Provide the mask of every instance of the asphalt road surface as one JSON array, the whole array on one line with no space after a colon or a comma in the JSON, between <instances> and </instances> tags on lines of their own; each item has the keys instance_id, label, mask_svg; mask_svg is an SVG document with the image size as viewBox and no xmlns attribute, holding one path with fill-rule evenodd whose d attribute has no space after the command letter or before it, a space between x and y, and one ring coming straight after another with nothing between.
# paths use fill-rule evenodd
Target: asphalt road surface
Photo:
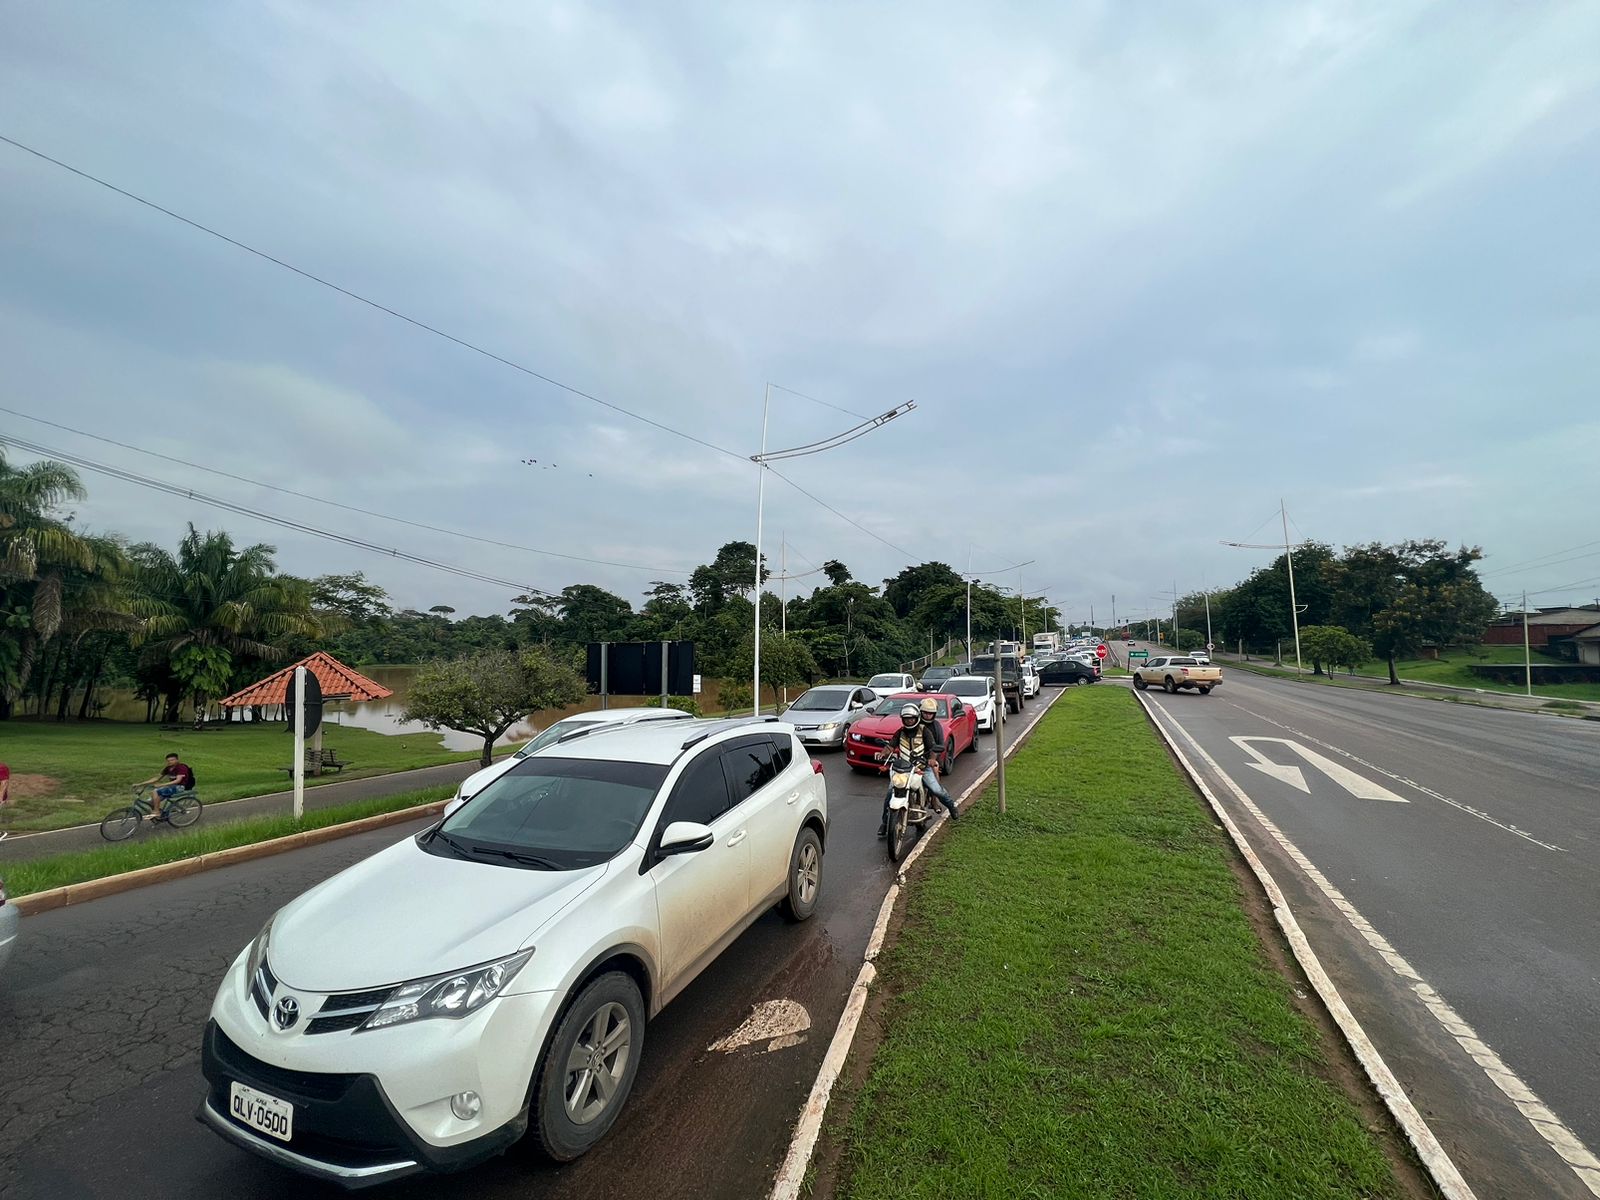
<instances>
[{"instance_id":1,"label":"asphalt road surface","mask_svg":"<svg viewBox=\"0 0 1600 1200\"><path fill-rule=\"evenodd\" d=\"M419 821L27 918L16 954L0 983L0 1194L12 1200L200 1200L335 1196L343 1193L296 1177L223 1142L192 1119L204 1091L198 1063L200 1038L215 988L229 962L277 908L315 883L423 827ZM584 1159L558 1168L543 1160L526 1140L498 1159L461 1175L411 1179L382 1190L383 1197L560 1197L752 1197L766 1193L862 959L870 929L893 874L875 834L885 785L880 778L852 775L838 752L824 753L831 820L820 909L811 922L794 927L772 912L760 920L650 1025L634 1094L609 1139ZM710 1050L762 1001L798 1001L811 1020L801 1044L766 1053L765 1043L732 1052ZM993 760L993 736L980 736L976 751L959 759L949 786L957 796ZM1042 714L1048 691L1007 723L1008 742Z\"/></svg>"},{"instance_id":2,"label":"asphalt road surface","mask_svg":"<svg viewBox=\"0 0 1600 1200\"><path fill-rule=\"evenodd\" d=\"M1600 1196L1600 1166L1587 1151L1600 1142L1600 724L1268 679L1224 668L1226 685L1211 695L1144 693L1179 743L1267 864L1351 1008L1480 1198Z\"/></svg>"}]
</instances>

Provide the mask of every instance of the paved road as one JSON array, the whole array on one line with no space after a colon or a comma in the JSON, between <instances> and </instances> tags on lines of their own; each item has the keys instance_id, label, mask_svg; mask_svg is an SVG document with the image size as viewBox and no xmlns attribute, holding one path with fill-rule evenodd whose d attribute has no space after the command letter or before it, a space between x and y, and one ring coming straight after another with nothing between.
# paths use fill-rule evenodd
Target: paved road
<instances>
[{"instance_id":1,"label":"paved road","mask_svg":"<svg viewBox=\"0 0 1600 1200\"><path fill-rule=\"evenodd\" d=\"M356 779L341 780L306 788L304 805L308 811L383 797L423 788L456 784L478 769L478 759ZM96 824L36 834L14 834L0 842L0 864L95 848L105 845ZM292 808L292 790L208 805L202 818L208 825L260 816L288 814ZM139 836L146 838L172 836L182 832L163 827L143 830Z\"/></svg>"},{"instance_id":2,"label":"paved road","mask_svg":"<svg viewBox=\"0 0 1600 1200\"><path fill-rule=\"evenodd\" d=\"M215 1200L341 1194L297 1179L220 1141L191 1119L204 1089L198 1068L199 1036L224 967L275 909L309 886L423 826L419 823L358 836L29 918L0 991L0 1192L10 1200ZM776 1170L861 960L873 920L893 876L875 832L884 784L849 772L837 752L825 756L832 822L819 915L803 926L788 925L774 913L762 918L652 1024L634 1096L606 1143L583 1160L555 1169L525 1144L465 1175L406 1181L384 1191L385 1197L560 1197L749 1197L763 1194ZM759 1002L791 998L805 1007L813 1023L802 1044L777 1052L710 1052L709 1045L735 1028ZM993 757L991 736L955 769L950 785L957 795ZM1024 715L1030 725L1045 707L1034 701ZM1007 738L1023 728L1013 717Z\"/></svg>"},{"instance_id":3,"label":"paved road","mask_svg":"<svg viewBox=\"0 0 1600 1200\"><path fill-rule=\"evenodd\" d=\"M1214 695L1147 693L1162 723L1187 731L1177 739L1270 867L1322 959L1354 1011L1480 1197L1600 1196L1600 1169L1578 1143L1600 1147L1600 772L1600 728L1592 723L1303 685L1235 672ZM1319 884L1286 846L1294 846L1321 875ZM1536 1107L1511 1076L1525 1083L1548 1108Z\"/></svg>"}]
</instances>

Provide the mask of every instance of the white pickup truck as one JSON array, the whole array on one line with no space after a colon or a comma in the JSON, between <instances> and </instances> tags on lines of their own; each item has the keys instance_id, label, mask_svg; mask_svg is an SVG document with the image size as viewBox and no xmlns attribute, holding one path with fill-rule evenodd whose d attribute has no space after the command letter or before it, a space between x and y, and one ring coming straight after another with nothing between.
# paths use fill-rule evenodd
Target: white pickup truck
<instances>
[{"instance_id":1,"label":"white pickup truck","mask_svg":"<svg viewBox=\"0 0 1600 1200\"><path fill-rule=\"evenodd\" d=\"M1194 656L1167 656L1149 659L1133 671L1134 686L1141 691L1154 684L1160 686L1169 693L1192 688L1204 696L1222 683L1220 667L1198 661Z\"/></svg>"}]
</instances>

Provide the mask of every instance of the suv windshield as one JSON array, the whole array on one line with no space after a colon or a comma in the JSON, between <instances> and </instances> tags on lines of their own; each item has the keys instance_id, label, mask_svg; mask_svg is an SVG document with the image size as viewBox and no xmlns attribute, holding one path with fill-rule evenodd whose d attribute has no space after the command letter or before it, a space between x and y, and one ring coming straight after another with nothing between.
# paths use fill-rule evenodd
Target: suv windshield
<instances>
[{"instance_id":1,"label":"suv windshield","mask_svg":"<svg viewBox=\"0 0 1600 1200\"><path fill-rule=\"evenodd\" d=\"M911 701L902 696L886 698L872 709L874 715L886 715L897 714L909 703L920 704L920 701ZM937 700L937 716L946 718L949 714L948 702L944 700Z\"/></svg>"},{"instance_id":2,"label":"suv windshield","mask_svg":"<svg viewBox=\"0 0 1600 1200\"><path fill-rule=\"evenodd\" d=\"M954 679L943 685L941 690L954 695L965 697L982 697L987 695L989 685L987 680L973 679Z\"/></svg>"},{"instance_id":3,"label":"suv windshield","mask_svg":"<svg viewBox=\"0 0 1600 1200\"><path fill-rule=\"evenodd\" d=\"M600 718L575 716L561 720L553 724L517 751L516 757L525 757L553 743L566 734L578 729L601 723Z\"/></svg>"},{"instance_id":4,"label":"suv windshield","mask_svg":"<svg viewBox=\"0 0 1600 1200\"><path fill-rule=\"evenodd\" d=\"M808 691L802 695L790 706L792 711L832 711L844 708L851 693L849 689L841 688L820 688Z\"/></svg>"},{"instance_id":5,"label":"suv windshield","mask_svg":"<svg viewBox=\"0 0 1600 1200\"><path fill-rule=\"evenodd\" d=\"M436 827L439 836L424 835L423 847L432 853L545 870L575 870L605 862L633 840L667 772L667 765L538 756L518 763Z\"/></svg>"}]
</instances>

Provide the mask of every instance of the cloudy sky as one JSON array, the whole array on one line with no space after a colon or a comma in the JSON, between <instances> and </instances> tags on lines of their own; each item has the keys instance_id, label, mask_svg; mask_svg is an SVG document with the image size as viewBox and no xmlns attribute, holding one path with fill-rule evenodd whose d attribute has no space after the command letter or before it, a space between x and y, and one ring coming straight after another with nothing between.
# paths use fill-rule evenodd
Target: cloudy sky
<instances>
[{"instance_id":1,"label":"cloudy sky","mask_svg":"<svg viewBox=\"0 0 1600 1200\"><path fill-rule=\"evenodd\" d=\"M0 412L1 431L298 521L538 588L592 580L630 597L753 532L763 393L768 380L858 414L916 400L916 412L844 449L786 465L787 476L872 532L863 532L776 479L767 488L767 553L786 535L792 571L836 557L873 582L928 557L980 573L1032 558L1020 579L1077 614L1155 611L1161 590L1227 583L1273 556L1218 544L1273 541L1280 496L1301 534L1337 544L1428 535L1485 547L1491 590L1556 602L1600 593L1600 405L1600 7L1588 3L842 4L178 3L126 5L61 0L0 15L0 133L574 389L736 453L719 454L378 312L0 143L0 405L147 449L353 506L499 541L634 566L591 565L437 534L222 478ZM363 569L405 604L503 612L510 592L90 474L85 523L171 544L187 520L278 545L281 565L300 573ZM770 445L807 443L855 423L845 412L774 391Z\"/></svg>"}]
</instances>

